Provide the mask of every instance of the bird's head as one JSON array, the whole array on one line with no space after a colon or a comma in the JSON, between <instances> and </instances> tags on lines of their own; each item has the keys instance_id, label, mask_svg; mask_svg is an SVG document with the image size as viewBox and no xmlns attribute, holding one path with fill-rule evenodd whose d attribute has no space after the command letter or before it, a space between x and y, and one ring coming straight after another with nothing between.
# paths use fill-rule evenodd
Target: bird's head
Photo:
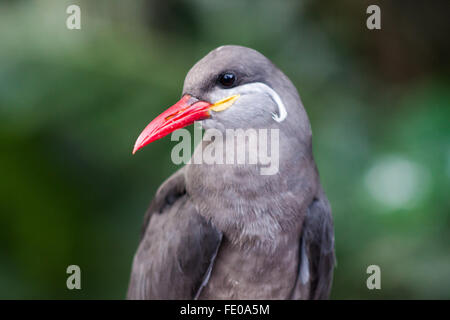
<instances>
[{"instance_id":1,"label":"bird's head","mask_svg":"<svg viewBox=\"0 0 450 320\"><path fill-rule=\"evenodd\" d=\"M150 143L163 137L177 129L185 127L197 121L202 121L205 128L225 129L270 128L288 126L284 123L290 123L303 130L306 135L310 134L309 122L295 88L286 76L263 55L252 49L244 47L227 45L220 47L212 51L194 65L190 70L185 78L182 98L176 103L153 120L142 132L135 143L133 153Z\"/></svg>"}]
</instances>

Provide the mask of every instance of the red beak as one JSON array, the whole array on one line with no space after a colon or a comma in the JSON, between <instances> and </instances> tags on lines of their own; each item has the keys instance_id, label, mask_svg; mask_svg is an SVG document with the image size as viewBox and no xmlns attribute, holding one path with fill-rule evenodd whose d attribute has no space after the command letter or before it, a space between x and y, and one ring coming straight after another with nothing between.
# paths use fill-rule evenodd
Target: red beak
<instances>
[{"instance_id":1,"label":"red beak","mask_svg":"<svg viewBox=\"0 0 450 320\"><path fill-rule=\"evenodd\" d=\"M158 116L151 122L147 126L138 137L133 150L133 154L138 150L150 143L163 137L176 130L187 126L199 120L205 119L210 117L209 108L213 105L208 102L201 101L186 94L175 104Z\"/></svg>"}]
</instances>

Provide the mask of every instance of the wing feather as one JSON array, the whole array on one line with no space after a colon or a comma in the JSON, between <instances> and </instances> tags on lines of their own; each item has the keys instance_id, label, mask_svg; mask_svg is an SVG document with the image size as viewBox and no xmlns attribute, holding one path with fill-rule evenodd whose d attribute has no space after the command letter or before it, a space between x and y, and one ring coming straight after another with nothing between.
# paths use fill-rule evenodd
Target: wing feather
<instances>
[{"instance_id":1,"label":"wing feather","mask_svg":"<svg viewBox=\"0 0 450 320\"><path fill-rule=\"evenodd\" d=\"M129 299L192 299L196 297L211 268L221 240L221 233L208 221L198 214L185 189L183 169L180 169L160 187L145 216L141 241L134 259L127 297Z\"/></svg>"},{"instance_id":2,"label":"wing feather","mask_svg":"<svg viewBox=\"0 0 450 320\"><path fill-rule=\"evenodd\" d=\"M333 270L335 265L334 238L333 224L330 205L323 192L320 192L320 196L314 199L308 209L302 231L300 251L299 273L293 296L294 299L328 299L330 292L333 276Z\"/></svg>"}]
</instances>

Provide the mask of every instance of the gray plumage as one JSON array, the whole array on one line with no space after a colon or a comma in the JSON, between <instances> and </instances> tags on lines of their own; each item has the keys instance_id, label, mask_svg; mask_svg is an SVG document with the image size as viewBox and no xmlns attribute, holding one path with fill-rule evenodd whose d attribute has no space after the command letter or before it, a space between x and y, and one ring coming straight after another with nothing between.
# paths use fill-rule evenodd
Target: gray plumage
<instances>
[{"instance_id":1,"label":"gray plumage","mask_svg":"<svg viewBox=\"0 0 450 320\"><path fill-rule=\"evenodd\" d=\"M321 186L313 157L310 124L296 89L288 78L263 55L252 49L236 46L224 46L210 52L189 71L184 84L183 94L189 94L201 100L214 102L234 94L241 94L233 106L222 112L212 113L211 118L203 121L204 127L224 131L229 128L279 128L279 171L273 175L260 175L260 165L189 164L179 170L160 187L145 216L142 238L134 259L128 293L128 299L327 299L331 286L334 264L334 236L330 206ZM227 71L235 73L239 82L232 88L224 88L217 85L217 76ZM270 90L279 96L287 112L287 117L280 122L275 120L282 110ZM203 147L210 143L203 140ZM198 147L194 153L202 151Z\"/></svg>"}]
</instances>

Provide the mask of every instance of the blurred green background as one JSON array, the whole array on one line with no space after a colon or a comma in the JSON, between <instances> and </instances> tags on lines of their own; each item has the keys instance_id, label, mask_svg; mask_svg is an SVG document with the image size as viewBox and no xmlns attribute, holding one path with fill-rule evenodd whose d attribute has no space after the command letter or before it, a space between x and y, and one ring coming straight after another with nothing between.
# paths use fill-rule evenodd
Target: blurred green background
<instances>
[{"instance_id":1,"label":"blurred green background","mask_svg":"<svg viewBox=\"0 0 450 320\"><path fill-rule=\"evenodd\" d=\"M315 155L323 184L333 208L338 265L331 296L336 299L450 298L450 109L448 1L421 2L401 1L211 1L207 0L133 1L0 1L0 298L121 299L125 296L132 259L137 246L143 215L156 189L176 168L170 160L170 149L176 143L165 138L133 156L131 150L137 136L149 121L179 98L185 74L194 63L215 47L225 44L239 44L257 49L276 63L297 86L312 123ZM380 4L383 30L369 31L366 27L366 9L369 4ZM71 264L80 265L82 272L82 290L66 290L66 267ZM71 3L81 6L81 30L68 30L66 9ZM368 290L366 268L373 263L381 267L381 290Z\"/></svg>"}]
</instances>

